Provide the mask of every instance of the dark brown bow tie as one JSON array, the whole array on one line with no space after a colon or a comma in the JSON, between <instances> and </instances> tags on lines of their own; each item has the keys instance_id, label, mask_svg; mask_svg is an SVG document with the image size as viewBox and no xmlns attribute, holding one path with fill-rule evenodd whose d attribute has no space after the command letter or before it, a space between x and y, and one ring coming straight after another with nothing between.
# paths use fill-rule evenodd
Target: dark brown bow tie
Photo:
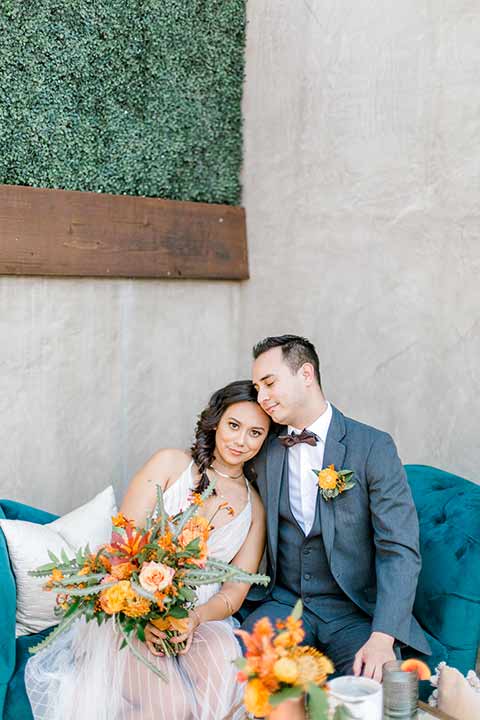
<instances>
[{"instance_id":1,"label":"dark brown bow tie","mask_svg":"<svg viewBox=\"0 0 480 720\"><path fill-rule=\"evenodd\" d=\"M318 440L318 436L314 433L308 430L304 429L301 433L294 433L283 435L278 436L278 440L286 447L288 448L300 443L306 443L312 446L316 446Z\"/></svg>"}]
</instances>

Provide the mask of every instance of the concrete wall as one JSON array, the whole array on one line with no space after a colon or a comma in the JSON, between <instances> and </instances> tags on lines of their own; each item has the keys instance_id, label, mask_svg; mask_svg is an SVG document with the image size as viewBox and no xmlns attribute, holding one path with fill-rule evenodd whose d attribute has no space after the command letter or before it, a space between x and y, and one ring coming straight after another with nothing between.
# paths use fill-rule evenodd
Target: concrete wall
<instances>
[{"instance_id":1,"label":"concrete wall","mask_svg":"<svg viewBox=\"0 0 480 720\"><path fill-rule=\"evenodd\" d=\"M433 464L479 481L480 371L480 94L478 82L480 75L480 5L477 0L403 0L360 1L333 0L265 0L250 3L245 104L244 200L248 213L252 279L241 288L241 347L245 356L252 341L265 334L297 331L313 338L319 348L326 394L346 413L394 433L403 461Z\"/></svg>"},{"instance_id":2,"label":"concrete wall","mask_svg":"<svg viewBox=\"0 0 480 720\"><path fill-rule=\"evenodd\" d=\"M0 278L0 494L64 513L113 481L120 499L131 475L158 446L188 445L196 415L212 390L231 379L249 374L251 344L268 333L297 332L311 337L318 346L326 395L346 413L394 433L404 462L428 462L479 481L478 430L480 418L480 294L477 286L480 267L480 110L479 73L480 5L474 0L347 2L340 0L250 0L244 109L245 119L244 201L248 216L251 280L245 284L224 283Z\"/></svg>"}]
</instances>

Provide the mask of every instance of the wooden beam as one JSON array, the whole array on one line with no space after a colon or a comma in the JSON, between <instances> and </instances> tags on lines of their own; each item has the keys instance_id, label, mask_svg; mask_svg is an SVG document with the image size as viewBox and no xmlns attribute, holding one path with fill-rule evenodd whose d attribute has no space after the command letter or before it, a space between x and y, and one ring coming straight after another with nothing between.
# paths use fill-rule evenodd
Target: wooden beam
<instances>
[{"instance_id":1,"label":"wooden beam","mask_svg":"<svg viewBox=\"0 0 480 720\"><path fill-rule=\"evenodd\" d=\"M0 185L0 275L31 275L210 279L243 280L248 278L248 268L245 211L239 207L118 195Z\"/></svg>"}]
</instances>

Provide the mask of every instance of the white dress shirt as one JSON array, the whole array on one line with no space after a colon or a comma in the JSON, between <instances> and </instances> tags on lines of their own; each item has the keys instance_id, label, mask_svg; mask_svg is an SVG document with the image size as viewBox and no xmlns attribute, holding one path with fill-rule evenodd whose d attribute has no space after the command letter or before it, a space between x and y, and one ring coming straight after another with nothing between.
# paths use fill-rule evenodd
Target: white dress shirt
<instances>
[{"instance_id":1,"label":"white dress shirt","mask_svg":"<svg viewBox=\"0 0 480 720\"><path fill-rule=\"evenodd\" d=\"M310 531L314 521L316 506L318 487L316 479L311 469L322 470L323 466L325 443L332 416L331 404L327 401L327 407L323 414L318 418L306 429L316 434L320 438L315 447L303 442L288 448L289 496L290 504L293 515L307 536ZM288 426L288 432L300 433L303 429Z\"/></svg>"}]
</instances>

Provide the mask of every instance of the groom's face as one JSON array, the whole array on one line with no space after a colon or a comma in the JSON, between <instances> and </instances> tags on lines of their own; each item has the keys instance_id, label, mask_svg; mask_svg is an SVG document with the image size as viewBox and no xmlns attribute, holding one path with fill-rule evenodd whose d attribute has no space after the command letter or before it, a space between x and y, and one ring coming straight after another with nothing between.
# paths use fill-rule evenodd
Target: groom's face
<instances>
[{"instance_id":1,"label":"groom's face","mask_svg":"<svg viewBox=\"0 0 480 720\"><path fill-rule=\"evenodd\" d=\"M276 347L262 354L255 360L253 365L252 380L258 392L258 402L266 413L277 423L295 425L294 420L303 404L306 390L304 376L301 367L295 374L284 360L281 347Z\"/></svg>"}]
</instances>

